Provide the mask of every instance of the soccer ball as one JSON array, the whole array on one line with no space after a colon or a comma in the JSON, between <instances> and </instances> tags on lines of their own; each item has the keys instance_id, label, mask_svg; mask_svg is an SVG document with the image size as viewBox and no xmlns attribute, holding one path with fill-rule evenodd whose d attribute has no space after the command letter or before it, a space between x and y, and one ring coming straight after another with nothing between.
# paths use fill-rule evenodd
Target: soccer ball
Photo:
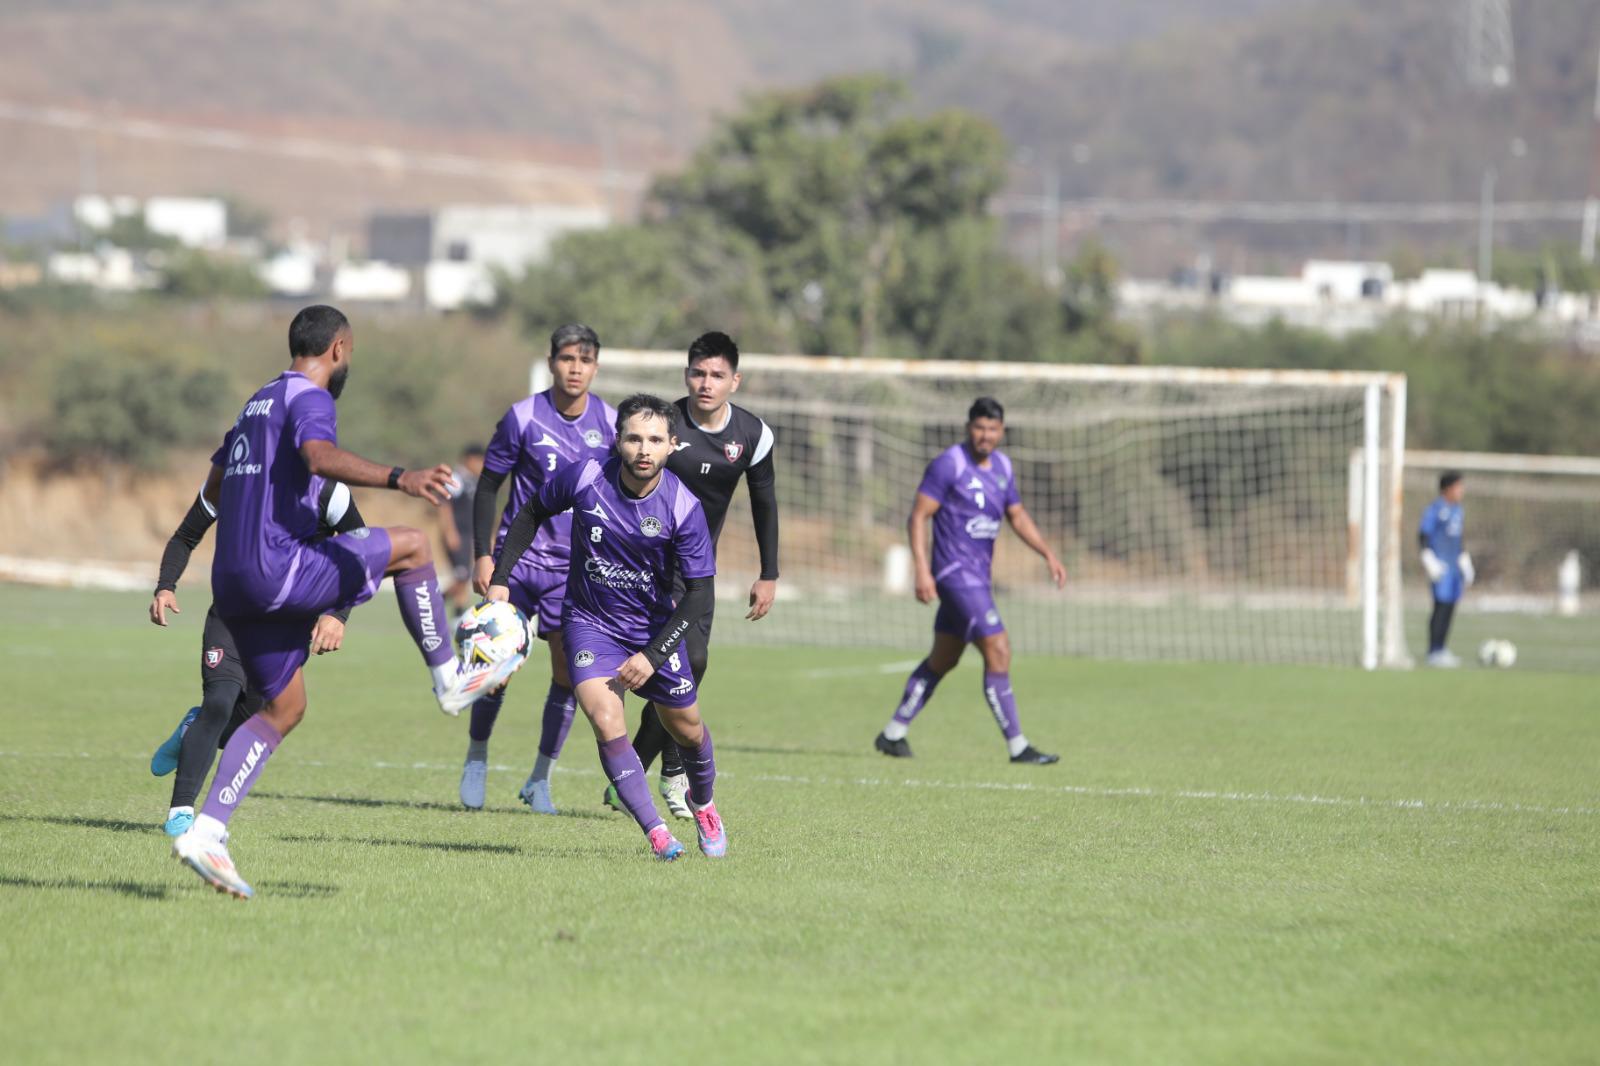
<instances>
[{"instance_id":1,"label":"soccer ball","mask_svg":"<svg viewBox=\"0 0 1600 1066\"><path fill-rule=\"evenodd\" d=\"M528 620L518 608L506 601L484 601L466 611L458 622L454 637L458 655L463 669L501 663L516 656L526 656L533 639Z\"/></svg>"},{"instance_id":2,"label":"soccer ball","mask_svg":"<svg viewBox=\"0 0 1600 1066\"><path fill-rule=\"evenodd\" d=\"M1494 638L1483 642L1479 650L1479 661L1483 666L1495 668L1510 668L1515 664L1517 657L1517 647L1509 640Z\"/></svg>"}]
</instances>

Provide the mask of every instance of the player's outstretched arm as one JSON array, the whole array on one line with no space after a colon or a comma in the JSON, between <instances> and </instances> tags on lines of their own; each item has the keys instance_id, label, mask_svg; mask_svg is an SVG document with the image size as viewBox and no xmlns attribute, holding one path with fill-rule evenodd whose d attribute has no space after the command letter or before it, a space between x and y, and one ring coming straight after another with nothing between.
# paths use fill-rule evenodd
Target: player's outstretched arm
<instances>
[{"instance_id":1,"label":"player's outstretched arm","mask_svg":"<svg viewBox=\"0 0 1600 1066\"><path fill-rule=\"evenodd\" d=\"M928 525L932 517L941 507L940 502L920 492L916 495L907 526L915 577L915 594L918 601L925 604L932 603L937 596L937 590L931 567L929 555Z\"/></svg>"},{"instance_id":2,"label":"player's outstretched arm","mask_svg":"<svg viewBox=\"0 0 1600 1066\"><path fill-rule=\"evenodd\" d=\"M176 586L186 568L192 554L216 519L214 503L216 488L221 479L221 468L214 466L206 483L165 546L159 568L158 580L149 612L152 623L165 627L167 623L165 613L169 610L176 614L181 613L175 593Z\"/></svg>"},{"instance_id":3,"label":"player's outstretched arm","mask_svg":"<svg viewBox=\"0 0 1600 1066\"><path fill-rule=\"evenodd\" d=\"M778 564L779 521L775 482L775 468L770 452L745 472L761 569L758 580L751 587L747 620L759 620L769 612L774 602L779 571Z\"/></svg>"},{"instance_id":4,"label":"player's outstretched arm","mask_svg":"<svg viewBox=\"0 0 1600 1066\"><path fill-rule=\"evenodd\" d=\"M1017 502L1009 506L1006 511L1008 520L1019 537L1025 544L1046 560L1053 583L1059 588L1065 587L1066 570L1045 540L1023 505Z\"/></svg>"},{"instance_id":5,"label":"player's outstretched arm","mask_svg":"<svg viewBox=\"0 0 1600 1066\"><path fill-rule=\"evenodd\" d=\"M507 476L506 472L496 472L486 466L480 473L473 501L473 536L475 560L474 573L474 588L481 595L485 595L491 582L494 567L492 554L499 488Z\"/></svg>"},{"instance_id":6,"label":"player's outstretched arm","mask_svg":"<svg viewBox=\"0 0 1600 1066\"><path fill-rule=\"evenodd\" d=\"M539 527L560 511L548 508L541 501L542 492L532 498L517 514L507 532L498 563L495 565L486 595L491 599L506 599L505 595L495 595L493 589L508 590L510 575L521 558L531 546Z\"/></svg>"},{"instance_id":7,"label":"player's outstretched arm","mask_svg":"<svg viewBox=\"0 0 1600 1066\"><path fill-rule=\"evenodd\" d=\"M406 470L401 467L386 467L341 449L329 440L306 440L299 450L311 473L358 487L393 488L436 505L446 503L453 475L449 466L443 463L424 470Z\"/></svg>"}]
</instances>

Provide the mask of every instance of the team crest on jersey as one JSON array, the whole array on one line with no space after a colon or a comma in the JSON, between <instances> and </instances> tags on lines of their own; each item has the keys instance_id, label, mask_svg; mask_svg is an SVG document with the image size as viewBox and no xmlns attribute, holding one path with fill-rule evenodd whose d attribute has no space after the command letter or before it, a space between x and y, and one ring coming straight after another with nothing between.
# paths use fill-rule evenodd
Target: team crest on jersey
<instances>
[{"instance_id":1,"label":"team crest on jersey","mask_svg":"<svg viewBox=\"0 0 1600 1066\"><path fill-rule=\"evenodd\" d=\"M743 453L745 445L741 442L735 442L731 441L724 444L724 453L730 462L736 462Z\"/></svg>"},{"instance_id":2,"label":"team crest on jersey","mask_svg":"<svg viewBox=\"0 0 1600 1066\"><path fill-rule=\"evenodd\" d=\"M999 624L1000 619L997 610L990 609L986 612L985 619L986 624L991 625L995 625Z\"/></svg>"},{"instance_id":3,"label":"team crest on jersey","mask_svg":"<svg viewBox=\"0 0 1600 1066\"><path fill-rule=\"evenodd\" d=\"M662 524L655 516L647 516L640 522L640 531L644 536L651 537L659 536L662 531Z\"/></svg>"},{"instance_id":4,"label":"team crest on jersey","mask_svg":"<svg viewBox=\"0 0 1600 1066\"><path fill-rule=\"evenodd\" d=\"M592 665L595 660L594 654L588 650L581 650L574 656L574 666L581 669Z\"/></svg>"},{"instance_id":5,"label":"team crest on jersey","mask_svg":"<svg viewBox=\"0 0 1600 1066\"><path fill-rule=\"evenodd\" d=\"M220 647L213 647L206 649L204 656L205 662L208 668L216 668L224 660L225 654L224 649Z\"/></svg>"},{"instance_id":6,"label":"team crest on jersey","mask_svg":"<svg viewBox=\"0 0 1600 1066\"><path fill-rule=\"evenodd\" d=\"M603 442L603 437L599 430L591 428L584 432L583 437L585 444L591 448L597 448L602 446Z\"/></svg>"}]
</instances>

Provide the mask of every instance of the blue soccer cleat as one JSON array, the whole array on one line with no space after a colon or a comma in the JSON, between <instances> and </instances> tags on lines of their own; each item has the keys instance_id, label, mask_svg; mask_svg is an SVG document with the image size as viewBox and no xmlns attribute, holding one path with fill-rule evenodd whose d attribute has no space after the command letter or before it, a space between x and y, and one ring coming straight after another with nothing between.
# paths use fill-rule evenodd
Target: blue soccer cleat
<instances>
[{"instance_id":1,"label":"blue soccer cleat","mask_svg":"<svg viewBox=\"0 0 1600 1066\"><path fill-rule=\"evenodd\" d=\"M459 798L464 807L475 810L480 809L484 806L486 795L486 784L488 768L486 758L476 759L469 757L464 764L459 787Z\"/></svg>"},{"instance_id":2,"label":"blue soccer cleat","mask_svg":"<svg viewBox=\"0 0 1600 1066\"><path fill-rule=\"evenodd\" d=\"M193 807L178 807L171 810L163 828L165 834L170 837L179 837L193 825L195 818Z\"/></svg>"},{"instance_id":3,"label":"blue soccer cleat","mask_svg":"<svg viewBox=\"0 0 1600 1066\"><path fill-rule=\"evenodd\" d=\"M156 750L151 759L150 768L151 774L160 778L176 771L183 736L202 709L197 706L188 710L174 731Z\"/></svg>"},{"instance_id":4,"label":"blue soccer cleat","mask_svg":"<svg viewBox=\"0 0 1600 1066\"><path fill-rule=\"evenodd\" d=\"M530 778L519 791L519 798L535 813L553 815L559 813L551 798L549 779L537 780Z\"/></svg>"}]
</instances>

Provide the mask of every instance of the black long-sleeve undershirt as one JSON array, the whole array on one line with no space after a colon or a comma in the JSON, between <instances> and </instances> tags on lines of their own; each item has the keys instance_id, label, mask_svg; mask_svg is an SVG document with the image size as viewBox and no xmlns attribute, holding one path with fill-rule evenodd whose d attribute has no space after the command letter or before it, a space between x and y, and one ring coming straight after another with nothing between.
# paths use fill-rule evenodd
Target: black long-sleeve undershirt
<instances>
[{"instance_id":1,"label":"black long-sleeve undershirt","mask_svg":"<svg viewBox=\"0 0 1600 1066\"><path fill-rule=\"evenodd\" d=\"M474 557L493 554L494 529L496 524L497 498L498 490L508 475L504 473L496 473L486 468L480 472L473 502L473 525Z\"/></svg>"},{"instance_id":2,"label":"black long-sleeve undershirt","mask_svg":"<svg viewBox=\"0 0 1600 1066\"><path fill-rule=\"evenodd\" d=\"M775 466L770 452L758 462L750 466L746 472L746 477L760 561L760 580L775 580L779 577L778 560L779 526L778 507L775 486Z\"/></svg>"},{"instance_id":3,"label":"black long-sleeve undershirt","mask_svg":"<svg viewBox=\"0 0 1600 1066\"><path fill-rule=\"evenodd\" d=\"M653 668L658 669L679 646L688 630L709 614L714 606L714 577L684 578L685 592L678 602L673 613L653 637L643 652ZM555 513L544 509L535 497L513 518L495 568L492 584L506 586L519 560L532 544L539 527Z\"/></svg>"}]
</instances>

